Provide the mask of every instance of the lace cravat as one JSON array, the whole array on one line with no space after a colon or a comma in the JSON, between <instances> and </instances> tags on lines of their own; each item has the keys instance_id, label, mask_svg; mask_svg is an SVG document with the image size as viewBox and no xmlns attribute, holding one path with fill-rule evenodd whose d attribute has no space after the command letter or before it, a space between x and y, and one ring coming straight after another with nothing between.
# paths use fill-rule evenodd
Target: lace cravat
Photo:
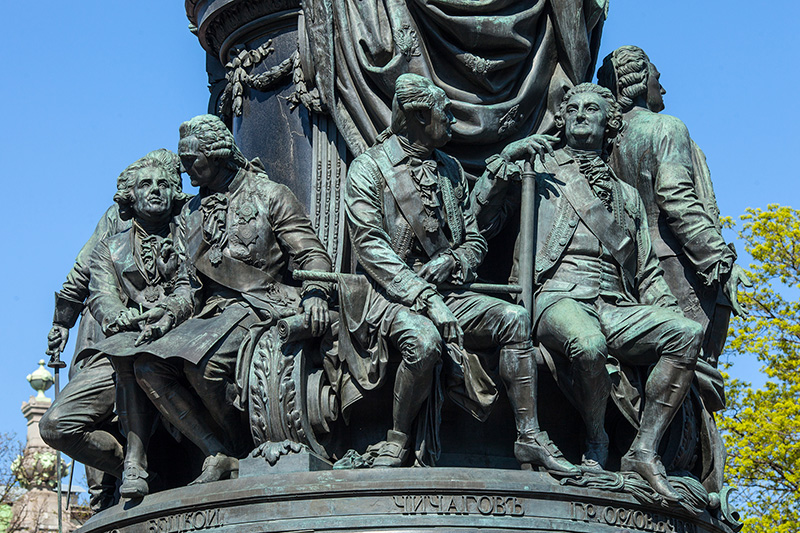
<instances>
[{"instance_id":1,"label":"lace cravat","mask_svg":"<svg viewBox=\"0 0 800 533\"><path fill-rule=\"evenodd\" d=\"M423 227L427 232L434 233L440 228L439 211L441 204L439 197L438 164L436 160L431 158L432 154L414 147L404 139L400 137L400 143L409 158L408 166L414 183L420 195L425 211L423 218Z\"/></svg>"},{"instance_id":2,"label":"lace cravat","mask_svg":"<svg viewBox=\"0 0 800 533\"><path fill-rule=\"evenodd\" d=\"M160 293L157 286L162 280L162 275L158 268L158 258L161 252L162 242L165 240L155 233L151 234L147 233L138 223L134 221L133 226L133 230L134 243L133 250L135 263L146 283L146 287L143 290L143 296L149 302L154 302L159 299Z\"/></svg>"},{"instance_id":3,"label":"lace cravat","mask_svg":"<svg viewBox=\"0 0 800 533\"><path fill-rule=\"evenodd\" d=\"M613 211L613 193L612 176L609 166L601 159L599 151L584 151L568 148L568 152L578 163L581 173L586 177L593 192L603 203L610 213Z\"/></svg>"}]
</instances>

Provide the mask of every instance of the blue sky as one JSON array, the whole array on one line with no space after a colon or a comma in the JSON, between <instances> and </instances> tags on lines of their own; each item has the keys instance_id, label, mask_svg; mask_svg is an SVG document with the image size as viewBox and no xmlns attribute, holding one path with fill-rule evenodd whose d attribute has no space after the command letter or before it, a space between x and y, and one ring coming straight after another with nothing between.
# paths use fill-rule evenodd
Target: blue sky
<instances>
[{"instance_id":1,"label":"blue sky","mask_svg":"<svg viewBox=\"0 0 800 533\"><path fill-rule=\"evenodd\" d=\"M52 318L53 292L58 290L76 254L113 198L116 177L125 166L150 150L163 147L176 150L179 122L206 111L208 94L203 51L187 26L182 0L143 0L85 0L79 3L48 0L41 2L5 2L2 93L5 121L1 144L6 200L0 213L2 237L0 328L3 340L0 432L13 431L24 438L25 422L18 408L32 392L25 380L43 354ZM682 118L707 155L721 212L737 217L747 208L776 203L800 207L793 157L797 151L799 117L796 26L800 9L794 1L774 0L759 7L753 2L612 0L600 57L623 44L641 45L661 71L668 113ZM732 374L761 383L758 363L741 357L734 361ZM64 356L71 357L72 342Z\"/></svg>"}]
</instances>

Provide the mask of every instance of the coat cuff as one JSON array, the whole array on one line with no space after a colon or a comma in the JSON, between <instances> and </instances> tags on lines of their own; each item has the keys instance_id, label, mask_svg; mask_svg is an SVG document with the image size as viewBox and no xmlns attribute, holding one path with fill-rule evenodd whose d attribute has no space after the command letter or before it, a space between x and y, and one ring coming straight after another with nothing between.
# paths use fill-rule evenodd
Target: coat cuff
<instances>
[{"instance_id":1,"label":"coat cuff","mask_svg":"<svg viewBox=\"0 0 800 533\"><path fill-rule=\"evenodd\" d=\"M452 282L457 285L460 285L476 280L476 272L479 262L474 252L468 248L460 247L449 252L454 257L456 264L451 277Z\"/></svg>"},{"instance_id":2,"label":"coat cuff","mask_svg":"<svg viewBox=\"0 0 800 533\"><path fill-rule=\"evenodd\" d=\"M330 282L310 281L304 281L300 292L301 300L309 297L318 296L330 302L330 296L332 292L332 285Z\"/></svg>"},{"instance_id":3,"label":"coat cuff","mask_svg":"<svg viewBox=\"0 0 800 533\"><path fill-rule=\"evenodd\" d=\"M165 309L168 313L172 315L174 319L173 327L183 322L191 316L193 308L192 304L180 296L171 295L162 302L159 306Z\"/></svg>"},{"instance_id":4,"label":"coat cuff","mask_svg":"<svg viewBox=\"0 0 800 533\"><path fill-rule=\"evenodd\" d=\"M683 251L687 258L695 267L696 271L706 286L718 283L730 272L737 257L736 250L725 244L718 232L712 228L708 228L695 236L683 246Z\"/></svg>"},{"instance_id":5,"label":"coat cuff","mask_svg":"<svg viewBox=\"0 0 800 533\"><path fill-rule=\"evenodd\" d=\"M486 160L486 170L490 179L498 179L504 181L520 181L522 170L518 163L508 161L500 155L493 155Z\"/></svg>"},{"instance_id":6,"label":"coat cuff","mask_svg":"<svg viewBox=\"0 0 800 533\"><path fill-rule=\"evenodd\" d=\"M55 295L55 307L53 320L53 324L61 326L70 329L74 326L84 307L84 303L65 296L57 292Z\"/></svg>"},{"instance_id":7,"label":"coat cuff","mask_svg":"<svg viewBox=\"0 0 800 533\"><path fill-rule=\"evenodd\" d=\"M390 300L398 302L408 307L410 307L414 305L418 297L424 290L429 288L435 290L433 285L425 281L409 269L404 269L395 276L392 281L384 286L386 293Z\"/></svg>"}]
</instances>

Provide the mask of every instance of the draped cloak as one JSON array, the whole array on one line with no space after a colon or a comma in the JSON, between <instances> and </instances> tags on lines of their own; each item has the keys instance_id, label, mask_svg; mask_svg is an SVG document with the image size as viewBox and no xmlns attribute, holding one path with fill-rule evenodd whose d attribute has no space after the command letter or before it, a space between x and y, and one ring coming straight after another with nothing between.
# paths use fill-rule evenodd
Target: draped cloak
<instances>
[{"instance_id":1,"label":"draped cloak","mask_svg":"<svg viewBox=\"0 0 800 533\"><path fill-rule=\"evenodd\" d=\"M402 73L411 72L430 78L448 94L457 123L453 126L454 138L448 145L448 153L459 159L470 173L480 174L486 158L501 151L507 143L534 133L553 132L553 115L565 92L574 85L591 80L609 0L304 0L300 32L300 53L305 79L316 85L322 105L329 111L355 157L374 143L378 134L389 126L395 81Z\"/></svg>"}]
</instances>

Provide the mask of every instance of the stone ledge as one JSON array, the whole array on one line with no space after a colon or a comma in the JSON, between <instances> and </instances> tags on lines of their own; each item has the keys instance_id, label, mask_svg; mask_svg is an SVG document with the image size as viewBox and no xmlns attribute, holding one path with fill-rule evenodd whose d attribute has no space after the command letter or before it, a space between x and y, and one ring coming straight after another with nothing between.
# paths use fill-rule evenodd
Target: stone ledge
<instances>
[{"instance_id":1,"label":"stone ledge","mask_svg":"<svg viewBox=\"0 0 800 533\"><path fill-rule=\"evenodd\" d=\"M126 502L95 516L80 529L80 533L170 533L208 530L221 533L292 532L304 531L325 532L371 531L392 532L463 531L507 532L516 531L563 532L630 532L729 533L729 529L706 513L696 518L680 510L641 505L628 495L564 486L547 474L523 471L461 468L404 468L400 469L344 470L274 474L223 481L201 486L179 488L147 496L136 505Z\"/></svg>"}]
</instances>

